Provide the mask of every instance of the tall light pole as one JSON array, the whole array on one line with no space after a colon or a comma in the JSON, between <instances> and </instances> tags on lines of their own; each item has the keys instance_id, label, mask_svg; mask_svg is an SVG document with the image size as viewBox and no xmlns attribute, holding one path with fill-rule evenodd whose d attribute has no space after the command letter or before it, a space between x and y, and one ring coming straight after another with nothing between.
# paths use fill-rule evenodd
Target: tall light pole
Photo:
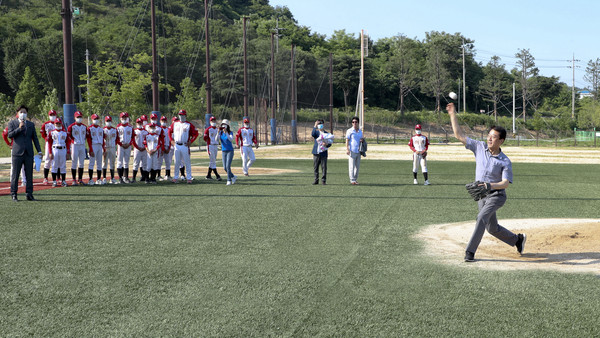
<instances>
[{"instance_id":1,"label":"tall light pole","mask_svg":"<svg viewBox=\"0 0 600 338\"><path fill-rule=\"evenodd\" d=\"M64 64L65 97L65 102L63 106L63 111L64 125L69 125L74 122L74 113L77 109L75 104L73 102L73 71L72 48L72 13L71 0L62 0L62 7L61 11L63 32L63 42Z\"/></svg>"},{"instance_id":2,"label":"tall light pole","mask_svg":"<svg viewBox=\"0 0 600 338\"><path fill-rule=\"evenodd\" d=\"M152 113L154 113L160 116L159 105L159 92L158 83L159 77L158 73L157 58L156 31L156 25L155 0L151 0L151 18L152 50L152 73L151 77L152 85L152 95L153 109Z\"/></svg>"},{"instance_id":3,"label":"tall light pole","mask_svg":"<svg viewBox=\"0 0 600 338\"><path fill-rule=\"evenodd\" d=\"M463 39L462 50L462 59L463 75L462 80L463 88L462 92L463 98L463 112L466 112L466 76L465 57L465 46L464 41Z\"/></svg>"}]
</instances>

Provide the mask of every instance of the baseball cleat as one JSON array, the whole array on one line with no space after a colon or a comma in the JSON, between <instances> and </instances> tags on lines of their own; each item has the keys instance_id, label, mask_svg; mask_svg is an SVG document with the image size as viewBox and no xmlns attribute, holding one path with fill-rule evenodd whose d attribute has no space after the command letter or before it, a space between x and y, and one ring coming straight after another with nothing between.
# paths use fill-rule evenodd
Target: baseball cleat
<instances>
[{"instance_id":1,"label":"baseball cleat","mask_svg":"<svg viewBox=\"0 0 600 338\"><path fill-rule=\"evenodd\" d=\"M527 237L525 234L518 234L518 239L515 245L517 249L518 253L522 255L524 253L524 249Z\"/></svg>"},{"instance_id":2,"label":"baseball cleat","mask_svg":"<svg viewBox=\"0 0 600 338\"><path fill-rule=\"evenodd\" d=\"M227 186L232 185L232 182L231 181L227 181L226 185L229 185Z\"/></svg>"},{"instance_id":3,"label":"baseball cleat","mask_svg":"<svg viewBox=\"0 0 600 338\"><path fill-rule=\"evenodd\" d=\"M43 183L42 181L43 185L48 185L49 183L48 179L44 178Z\"/></svg>"},{"instance_id":4,"label":"baseball cleat","mask_svg":"<svg viewBox=\"0 0 600 338\"><path fill-rule=\"evenodd\" d=\"M415 178L413 184L416 185L418 185L418 180L416 179Z\"/></svg>"},{"instance_id":5,"label":"baseball cleat","mask_svg":"<svg viewBox=\"0 0 600 338\"><path fill-rule=\"evenodd\" d=\"M63 180L61 184L62 184L62 187L67 187L67 185L66 181Z\"/></svg>"},{"instance_id":6,"label":"baseball cleat","mask_svg":"<svg viewBox=\"0 0 600 338\"><path fill-rule=\"evenodd\" d=\"M475 261L474 254L474 253L467 251L466 250L464 261L467 262L473 262Z\"/></svg>"},{"instance_id":7,"label":"baseball cleat","mask_svg":"<svg viewBox=\"0 0 600 338\"><path fill-rule=\"evenodd\" d=\"M83 181L81 179L80 181L79 179L78 184L81 186L85 185Z\"/></svg>"},{"instance_id":8,"label":"baseball cleat","mask_svg":"<svg viewBox=\"0 0 600 338\"><path fill-rule=\"evenodd\" d=\"M55 180L52 184L52 187L57 187L57 183Z\"/></svg>"},{"instance_id":9,"label":"baseball cleat","mask_svg":"<svg viewBox=\"0 0 600 338\"><path fill-rule=\"evenodd\" d=\"M208 180L213 180L212 176L206 176L205 179Z\"/></svg>"},{"instance_id":10,"label":"baseball cleat","mask_svg":"<svg viewBox=\"0 0 600 338\"><path fill-rule=\"evenodd\" d=\"M187 180L187 184L192 184L192 180Z\"/></svg>"},{"instance_id":11,"label":"baseball cleat","mask_svg":"<svg viewBox=\"0 0 600 338\"><path fill-rule=\"evenodd\" d=\"M73 180L71 184L71 186L78 186L78 184L76 180Z\"/></svg>"},{"instance_id":12,"label":"baseball cleat","mask_svg":"<svg viewBox=\"0 0 600 338\"><path fill-rule=\"evenodd\" d=\"M125 177L124 180L125 183L128 184L132 183L132 181L130 181L128 177Z\"/></svg>"},{"instance_id":13,"label":"baseball cleat","mask_svg":"<svg viewBox=\"0 0 600 338\"><path fill-rule=\"evenodd\" d=\"M218 181L222 181L222 178L219 176L217 176L216 180Z\"/></svg>"},{"instance_id":14,"label":"baseball cleat","mask_svg":"<svg viewBox=\"0 0 600 338\"><path fill-rule=\"evenodd\" d=\"M95 185L103 185L104 184L102 180L100 179L98 180L96 180Z\"/></svg>"},{"instance_id":15,"label":"baseball cleat","mask_svg":"<svg viewBox=\"0 0 600 338\"><path fill-rule=\"evenodd\" d=\"M179 180L178 179L174 179L173 178L172 183L177 184L179 183Z\"/></svg>"},{"instance_id":16,"label":"baseball cleat","mask_svg":"<svg viewBox=\"0 0 600 338\"><path fill-rule=\"evenodd\" d=\"M430 185L430 183L427 179L424 183L424 185Z\"/></svg>"},{"instance_id":17,"label":"baseball cleat","mask_svg":"<svg viewBox=\"0 0 600 338\"><path fill-rule=\"evenodd\" d=\"M92 186L96 183L93 181L95 180L91 179L89 180L87 185Z\"/></svg>"}]
</instances>

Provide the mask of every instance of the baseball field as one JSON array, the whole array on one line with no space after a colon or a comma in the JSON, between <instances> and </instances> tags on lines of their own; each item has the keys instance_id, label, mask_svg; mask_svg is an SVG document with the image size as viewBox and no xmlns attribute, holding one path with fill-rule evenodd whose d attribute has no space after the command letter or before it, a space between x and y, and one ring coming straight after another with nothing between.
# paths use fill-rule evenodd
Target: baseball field
<instances>
[{"instance_id":1,"label":"baseball field","mask_svg":"<svg viewBox=\"0 0 600 338\"><path fill-rule=\"evenodd\" d=\"M568 149L549 155L546 149L507 147L504 152L513 159L514 183L509 187L507 204L497 213L501 224L529 235L523 257L486 234L473 264L462 261L478 208L463 186L474 179L474 164L462 147L431 145L429 158L430 186L414 185L406 145L372 147L360 166L359 186L349 185L347 162L335 144L329 164L327 185L312 186L311 145L260 148L249 177L240 177L234 186L204 179L207 155L194 154L195 184L124 185L68 187L36 191L37 202L12 202L9 196L0 196L0 336L215 336L238 337L296 336L383 337L407 336L534 337L592 337L600 335L600 177L595 149ZM515 160L525 152L547 160ZM238 172L241 165L238 152L233 164ZM388 150L391 156L377 156Z\"/></svg>"}]
</instances>

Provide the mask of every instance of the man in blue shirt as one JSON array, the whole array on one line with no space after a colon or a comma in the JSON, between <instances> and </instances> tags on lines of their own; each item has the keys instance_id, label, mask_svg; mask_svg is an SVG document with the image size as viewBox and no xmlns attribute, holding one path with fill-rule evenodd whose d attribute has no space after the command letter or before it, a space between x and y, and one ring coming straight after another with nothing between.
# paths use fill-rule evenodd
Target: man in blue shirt
<instances>
[{"instance_id":1,"label":"man in blue shirt","mask_svg":"<svg viewBox=\"0 0 600 338\"><path fill-rule=\"evenodd\" d=\"M491 193L486 197L478 201L479 212L477 217L475 229L467 246L464 261L473 263L475 253L486 229L491 235L512 246L516 246L518 253L523 254L526 238L525 234L515 234L498 224L496 212L506 201L506 190L513 178L511 161L501 150L500 146L504 143L506 136L506 130L502 127L495 126L490 129L487 138L487 142L473 140L465 135L458 123L454 103L449 103L446 107L450 118L455 137L474 153L476 161L476 180L483 182L491 188Z\"/></svg>"},{"instance_id":2,"label":"man in blue shirt","mask_svg":"<svg viewBox=\"0 0 600 338\"><path fill-rule=\"evenodd\" d=\"M360 164L361 156L359 148L360 148L360 144L363 139L363 132L359 128L359 117L352 117L352 127L347 130L345 138L346 138L346 153L349 157L349 175L350 181L352 185L358 185L358 182L357 182Z\"/></svg>"}]
</instances>

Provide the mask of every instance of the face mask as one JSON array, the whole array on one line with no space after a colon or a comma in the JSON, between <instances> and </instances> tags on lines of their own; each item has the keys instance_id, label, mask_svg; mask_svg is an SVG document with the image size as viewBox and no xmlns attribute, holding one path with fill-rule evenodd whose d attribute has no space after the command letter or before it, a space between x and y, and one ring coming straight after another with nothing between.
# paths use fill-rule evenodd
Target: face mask
<instances>
[{"instance_id":1,"label":"face mask","mask_svg":"<svg viewBox=\"0 0 600 338\"><path fill-rule=\"evenodd\" d=\"M216 123L212 122L210 124L212 127L216 127Z\"/></svg>"},{"instance_id":2,"label":"face mask","mask_svg":"<svg viewBox=\"0 0 600 338\"><path fill-rule=\"evenodd\" d=\"M249 124L245 123L244 122L244 127L247 128L249 127Z\"/></svg>"},{"instance_id":3,"label":"face mask","mask_svg":"<svg viewBox=\"0 0 600 338\"><path fill-rule=\"evenodd\" d=\"M421 130L416 130L416 134L419 135L421 134Z\"/></svg>"},{"instance_id":4,"label":"face mask","mask_svg":"<svg viewBox=\"0 0 600 338\"><path fill-rule=\"evenodd\" d=\"M62 125L55 125L55 129L59 131L62 130Z\"/></svg>"},{"instance_id":5,"label":"face mask","mask_svg":"<svg viewBox=\"0 0 600 338\"><path fill-rule=\"evenodd\" d=\"M161 122L161 126L163 127L166 127L166 122Z\"/></svg>"},{"instance_id":6,"label":"face mask","mask_svg":"<svg viewBox=\"0 0 600 338\"><path fill-rule=\"evenodd\" d=\"M143 122L143 126L145 126L149 123L146 121L145 121Z\"/></svg>"},{"instance_id":7,"label":"face mask","mask_svg":"<svg viewBox=\"0 0 600 338\"><path fill-rule=\"evenodd\" d=\"M156 129L154 128L150 128L149 131L151 133L155 133Z\"/></svg>"},{"instance_id":8,"label":"face mask","mask_svg":"<svg viewBox=\"0 0 600 338\"><path fill-rule=\"evenodd\" d=\"M127 122L127 119L121 119L121 123L124 124L128 123Z\"/></svg>"},{"instance_id":9,"label":"face mask","mask_svg":"<svg viewBox=\"0 0 600 338\"><path fill-rule=\"evenodd\" d=\"M76 121L76 123L81 123L82 122L82 118L77 118Z\"/></svg>"},{"instance_id":10,"label":"face mask","mask_svg":"<svg viewBox=\"0 0 600 338\"><path fill-rule=\"evenodd\" d=\"M144 126L141 124L137 124L137 128L141 128Z\"/></svg>"},{"instance_id":11,"label":"face mask","mask_svg":"<svg viewBox=\"0 0 600 338\"><path fill-rule=\"evenodd\" d=\"M105 122L105 124L108 128L109 127L113 124L110 122Z\"/></svg>"},{"instance_id":12,"label":"face mask","mask_svg":"<svg viewBox=\"0 0 600 338\"><path fill-rule=\"evenodd\" d=\"M19 119L23 121L27 119L27 113L19 113Z\"/></svg>"},{"instance_id":13,"label":"face mask","mask_svg":"<svg viewBox=\"0 0 600 338\"><path fill-rule=\"evenodd\" d=\"M99 125L99 120L93 120L93 124L97 126Z\"/></svg>"},{"instance_id":14,"label":"face mask","mask_svg":"<svg viewBox=\"0 0 600 338\"><path fill-rule=\"evenodd\" d=\"M56 120L56 116L50 116L49 119L52 123L53 122Z\"/></svg>"},{"instance_id":15,"label":"face mask","mask_svg":"<svg viewBox=\"0 0 600 338\"><path fill-rule=\"evenodd\" d=\"M324 127L324 125L323 124L319 124L317 127L319 128L317 129L323 129Z\"/></svg>"},{"instance_id":16,"label":"face mask","mask_svg":"<svg viewBox=\"0 0 600 338\"><path fill-rule=\"evenodd\" d=\"M180 115L179 120L181 122L185 122L186 120L186 116L182 115Z\"/></svg>"},{"instance_id":17,"label":"face mask","mask_svg":"<svg viewBox=\"0 0 600 338\"><path fill-rule=\"evenodd\" d=\"M158 120L151 120L152 123L156 125L157 123L158 125Z\"/></svg>"}]
</instances>

